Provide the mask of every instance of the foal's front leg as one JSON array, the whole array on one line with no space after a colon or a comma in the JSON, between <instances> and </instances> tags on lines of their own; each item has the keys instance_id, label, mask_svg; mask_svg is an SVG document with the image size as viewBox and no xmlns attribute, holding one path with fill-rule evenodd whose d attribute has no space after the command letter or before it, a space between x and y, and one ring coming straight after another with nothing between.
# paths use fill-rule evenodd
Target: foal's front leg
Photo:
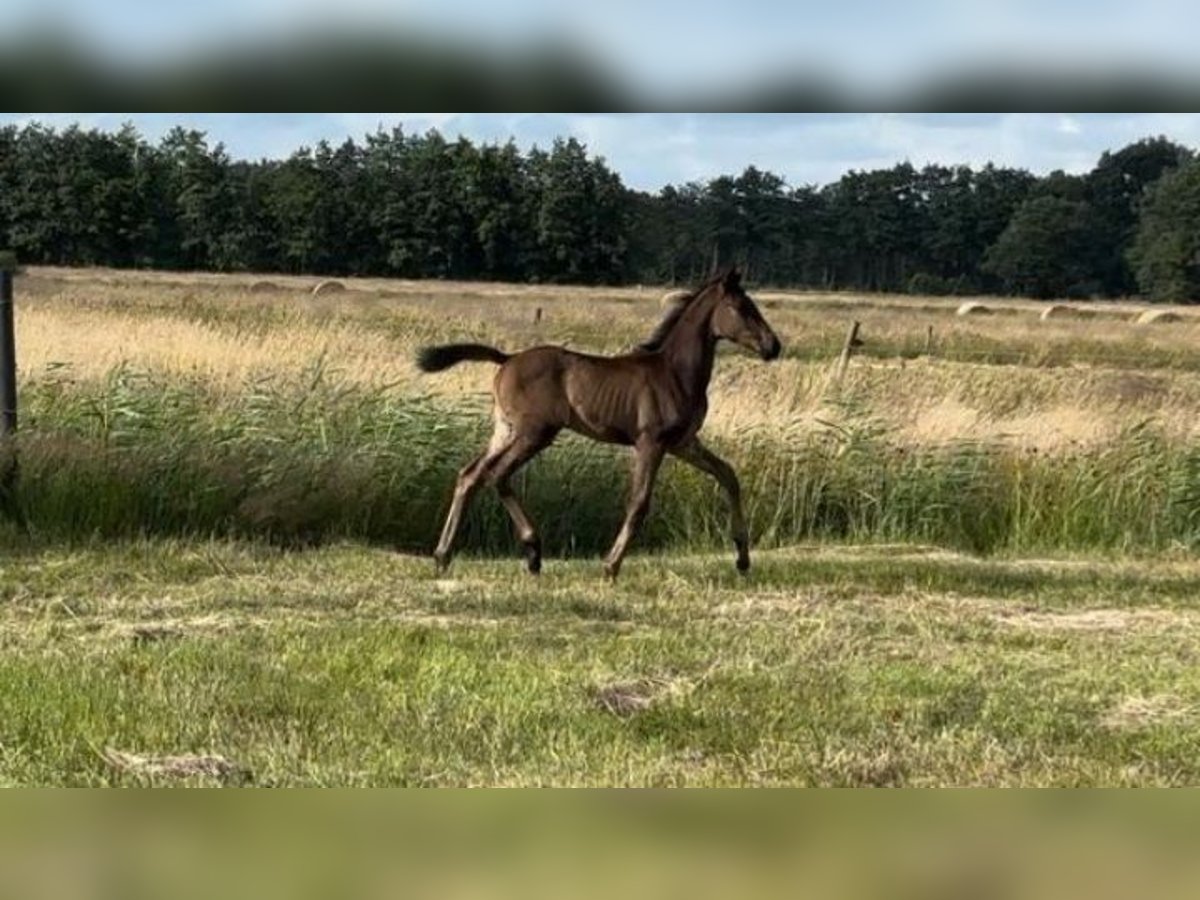
<instances>
[{"instance_id":1,"label":"foal's front leg","mask_svg":"<svg viewBox=\"0 0 1200 900\"><path fill-rule=\"evenodd\" d=\"M623 524L611 549L604 561L605 572L609 578L615 581L630 542L642 523L648 510L655 478L665 451L663 444L643 438L635 446L635 456L630 495Z\"/></svg>"},{"instance_id":2,"label":"foal's front leg","mask_svg":"<svg viewBox=\"0 0 1200 900\"><path fill-rule=\"evenodd\" d=\"M696 438L689 444L671 451L678 458L713 477L725 491L729 502L733 539L737 550L736 565L739 572L746 572L750 567L748 531L742 506L740 485L736 474L728 463L709 450Z\"/></svg>"}]
</instances>

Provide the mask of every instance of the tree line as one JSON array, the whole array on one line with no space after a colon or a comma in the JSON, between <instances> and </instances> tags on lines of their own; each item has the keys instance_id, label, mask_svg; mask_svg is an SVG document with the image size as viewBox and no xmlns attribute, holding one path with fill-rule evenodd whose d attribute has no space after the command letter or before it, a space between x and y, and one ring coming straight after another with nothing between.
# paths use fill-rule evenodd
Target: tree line
<instances>
[{"instance_id":1,"label":"tree line","mask_svg":"<svg viewBox=\"0 0 1200 900\"><path fill-rule=\"evenodd\" d=\"M719 265L738 262L757 284L810 288L945 294L993 293L1089 298L1140 293L1157 300L1200 301L1200 161L1192 150L1161 137L1144 139L1102 156L1090 173L1041 176L1013 168L898 164L888 169L849 172L830 185L792 187L780 176L757 168L649 193L628 189L606 163L573 138L523 152L513 144L482 144L395 129L340 143L302 147L283 160L238 161L199 131L175 128L154 145L129 125L114 133L73 127L57 130L37 124L0 128L0 245L13 249L23 263L584 283L695 283Z\"/></svg>"}]
</instances>

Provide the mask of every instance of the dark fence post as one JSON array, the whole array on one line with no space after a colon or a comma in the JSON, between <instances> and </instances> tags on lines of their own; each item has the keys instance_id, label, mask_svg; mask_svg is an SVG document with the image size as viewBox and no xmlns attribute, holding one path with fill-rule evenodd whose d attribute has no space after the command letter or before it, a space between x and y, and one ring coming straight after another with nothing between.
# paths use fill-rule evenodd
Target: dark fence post
<instances>
[{"instance_id":1,"label":"dark fence post","mask_svg":"<svg viewBox=\"0 0 1200 900\"><path fill-rule=\"evenodd\" d=\"M0 259L0 436L7 438L16 432L17 422L16 369L13 299L13 273L7 260Z\"/></svg>"},{"instance_id":2,"label":"dark fence post","mask_svg":"<svg viewBox=\"0 0 1200 900\"><path fill-rule=\"evenodd\" d=\"M17 497L18 465L15 437L17 426L17 383L13 299L13 280L16 263L12 254L0 254L0 468L0 492L5 510L23 529L27 525Z\"/></svg>"},{"instance_id":3,"label":"dark fence post","mask_svg":"<svg viewBox=\"0 0 1200 900\"><path fill-rule=\"evenodd\" d=\"M846 373L850 358L855 349L863 345L859 338L860 322L854 320L849 329L838 361L834 379L836 383L840 384Z\"/></svg>"}]
</instances>

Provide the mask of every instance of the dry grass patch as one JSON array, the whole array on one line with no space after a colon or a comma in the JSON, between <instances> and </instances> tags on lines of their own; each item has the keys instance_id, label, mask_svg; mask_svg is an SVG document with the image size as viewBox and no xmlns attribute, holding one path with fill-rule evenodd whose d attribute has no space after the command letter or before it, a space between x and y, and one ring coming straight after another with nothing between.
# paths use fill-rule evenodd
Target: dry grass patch
<instances>
[{"instance_id":1,"label":"dry grass patch","mask_svg":"<svg viewBox=\"0 0 1200 900\"><path fill-rule=\"evenodd\" d=\"M590 691L593 701L600 709L619 717L625 717L647 710L655 705L688 697L710 674L706 673L698 679L692 680L677 676L645 677L593 685Z\"/></svg>"},{"instance_id":2,"label":"dry grass patch","mask_svg":"<svg viewBox=\"0 0 1200 900\"><path fill-rule=\"evenodd\" d=\"M1002 624L1023 629L1043 631L1108 632L1158 631L1196 628L1196 615L1173 610L1157 609L1128 609L1110 608L1060 612L997 609L995 603L989 603L993 608L992 619Z\"/></svg>"},{"instance_id":3,"label":"dry grass patch","mask_svg":"<svg viewBox=\"0 0 1200 900\"><path fill-rule=\"evenodd\" d=\"M190 377L200 377L219 390L242 390L245 382L267 376L297 377L325 358L333 376L348 382L362 384L399 383L417 376L408 354L385 336L350 321L323 323L298 317L284 327L259 333L165 315L152 315L103 310L34 308L23 310L17 320L21 336L20 371L23 378L35 377L50 368L76 379L101 379L120 366ZM470 367L472 372L447 384L447 389L467 383L482 387L478 367Z\"/></svg>"},{"instance_id":4,"label":"dry grass patch","mask_svg":"<svg viewBox=\"0 0 1200 900\"><path fill-rule=\"evenodd\" d=\"M109 747L103 751L102 756L105 762L121 772L149 779L202 779L215 780L223 783L250 781L252 777L250 771L224 756L213 754L153 755L138 754L122 751Z\"/></svg>"},{"instance_id":5,"label":"dry grass patch","mask_svg":"<svg viewBox=\"0 0 1200 900\"><path fill-rule=\"evenodd\" d=\"M229 390L243 390L245 381L268 376L294 377L324 358L330 376L353 384L390 384L399 392L487 395L494 372L488 366L463 366L435 377L419 378L410 361L415 346L436 340L479 339L513 350L539 342L562 343L584 351L609 353L627 349L652 329L661 312L637 289L444 283L348 279L354 290L312 297L310 280L272 275L279 292L257 293L245 277L42 269L25 280L17 307L22 376L34 379L57 363L69 377L99 379L119 365L204 378ZM842 341L848 314L862 319L867 347L922 348L927 326L935 326L935 352L970 353L974 341L988 341L1008 355L1034 360L1030 367L916 360L903 369L897 363L855 359L840 394L891 427L944 439L990 437L992 432L1037 427L1068 410L1097 420L1096 433L1111 434L1135 415L1155 414L1179 428L1200 401L1200 379L1188 372L1170 371L1152 392L1127 390L1120 382L1140 373L1036 367L1038 358L1075 354L1078 341L1136 361L1148 352L1193 356L1194 327L1130 330L1126 322L1068 321L1040 323L1026 314L953 319L954 303L917 304L896 298L769 292L780 304L769 317L787 346L800 355L768 367L725 347L713 387L709 429L732 435L749 426L809 431L830 389L831 364ZM1036 312L1041 306L996 298L987 307ZM821 306L837 299L854 307L844 315ZM1074 424L1051 444L1081 440ZM535 307L546 311L541 326L530 326ZM966 415L962 410L985 410L988 416ZM1013 421L990 426L997 415Z\"/></svg>"},{"instance_id":6,"label":"dry grass patch","mask_svg":"<svg viewBox=\"0 0 1200 900\"><path fill-rule=\"evenodd\" d=\"M1105 727L1114 730L1137 730L1163 725L1182 725L1195 720L1195 710L1183 704L1179 698L1171 694L1160 693L1148 696L1134 695L1125 697L1105 714L1101 721Z\"/></svg>"},{"instance_id":7,"label":"dry grass patch","mask_svg":"<svg viewBox=\"0 0 1200 900\"><path fill-rule=\"evenodd\" d=\"M744 596L728 592L729 598L715 606L712 611L713 615L719 618L745 619L784 618L794 621L807 620L817 621L816 617L809 615L818 608L827 605L823 597L812 592L756 592Z\"/></svg>"}]
</instances>

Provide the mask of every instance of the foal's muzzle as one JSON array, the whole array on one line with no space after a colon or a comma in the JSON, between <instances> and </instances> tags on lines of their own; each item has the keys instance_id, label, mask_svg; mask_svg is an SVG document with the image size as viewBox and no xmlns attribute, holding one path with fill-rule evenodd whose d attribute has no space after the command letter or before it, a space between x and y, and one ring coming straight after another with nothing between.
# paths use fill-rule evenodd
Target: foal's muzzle
<instances>
[{"instance_id":1,"label":"foal's muzzle","mask_svg":"<svg viewBox=\"0 0 1200 900\"><path fill-rule=\"evenodd\" d=\"M761 345L759 352L761 357L765 361L770 361L778 358L781 352L781 344L777 337L772 335L769 341Z\"/></svg>"}]
</instances>

